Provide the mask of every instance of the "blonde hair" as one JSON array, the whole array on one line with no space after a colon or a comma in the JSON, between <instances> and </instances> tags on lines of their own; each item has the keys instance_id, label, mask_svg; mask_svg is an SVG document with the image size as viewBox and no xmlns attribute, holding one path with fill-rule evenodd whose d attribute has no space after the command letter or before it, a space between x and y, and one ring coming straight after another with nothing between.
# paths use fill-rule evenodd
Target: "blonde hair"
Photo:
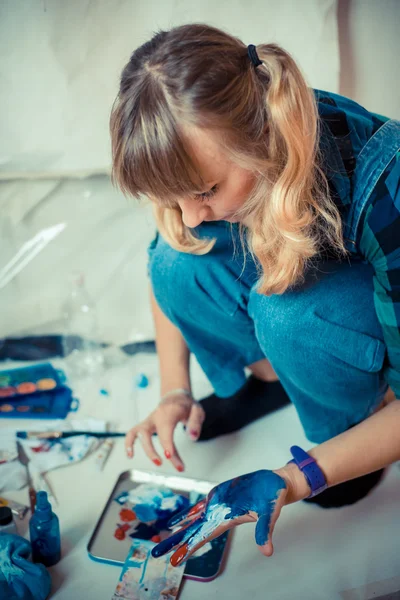
<instances>
[{"instance_id":1,"label":"blonde hair","mask_svg":"<svg viewBox=\"0 0 400 600\"><path fill-rule=\"evenodd\" d=\"M319 148L320 124L315 96L290 54L274 43L257 45L257 53L263 64L255 68L248 57L247 48L239 39L209 25L191 24L156 33L153 38L135 51L122 73L119 93L113 107L110 124L113 160L112 179L124 193L139 198L144 195L153 201L157 226L169 244L180 252L204 254L211 250L216 240L200 239L184 224L177 199L193 195L192 190L206 187L185 133L186 127L192 125L212 132L232 161L257 175L253 190L237 214L249 227L241 227L242 236L260 269L259 292L265 294L282 293L302 279L307 262L327 247L339 256L345 253L340 214L330 196L329 185L322 169Z\"/></svg>"}]
</instances>

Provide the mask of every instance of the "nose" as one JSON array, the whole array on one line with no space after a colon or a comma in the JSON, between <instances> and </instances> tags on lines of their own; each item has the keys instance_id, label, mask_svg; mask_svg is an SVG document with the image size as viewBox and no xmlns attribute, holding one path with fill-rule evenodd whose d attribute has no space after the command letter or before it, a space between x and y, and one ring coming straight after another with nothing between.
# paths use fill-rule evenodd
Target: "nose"
<instances>
[{"instance_id":1,"label":"nose","mask_svg":"<svg viewBox=\"0 0 400 600\"><path fill-rule=\"evenodd\" d=\"M178 202L182 212L182 219L184 223L187 227L194 228L202 223L206 215L207 211L206 207L199 205L194 199L189 199Z\"/></svg>"}]
</instances>

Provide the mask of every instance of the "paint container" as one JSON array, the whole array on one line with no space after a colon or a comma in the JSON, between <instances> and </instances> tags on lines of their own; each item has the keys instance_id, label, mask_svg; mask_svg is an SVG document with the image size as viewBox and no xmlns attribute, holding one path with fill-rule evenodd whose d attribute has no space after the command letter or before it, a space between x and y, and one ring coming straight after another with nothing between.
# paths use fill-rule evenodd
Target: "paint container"
<instances>
[{"instance_id":1,"label":"paint container","mask_svg":"<svg viewBox=\"0 0 400 600\"><path fill-rule=\"evenodd\" d=\"M35 511L31 518L29 523L30 537L32 548L32 558L33 562L40 563L47 567L55 565L61 559L61 549L59 521L57 515L53 512L45 491L39 491L37 495Z\"/></svg>"},{"instance_id":2,"label":"paint container","mask_svg":"<svg viewBox=\"0 0 400 600\"><path fill-rule=\"evenodd\" d=\"M5 370L0 371L0 398L8 398L25 396L39 392L43 392L57 389L65 385L66 377L62 370L56 369L49 363L42 363L44 364L34 365Z\"/></svg>"},{"instance_id":3,"label":"paint container","mask_svg":"<svg viewBox=\"0 0 400 600\"><path fill-rule=\"evenodd\" d=\"M114 445L114 440L111 438L106 438L99 448L96 455L95 462L96 468L98 471L102 471Z\"/></svg>"},{"instance_id":4,"label":"paint container","mask_svg":"<svg viewBox=\"0 0 400 600\"><path fill-rule=\"evenodd\" d=\"M15 501L6 499L2 497L0 497L0 508L3 507L9 507L14 515L18 516L20 518L18 519L23 519L29 509L29 507Z\"/></svg>"},{"instance_id":5,"label":"paint container","mask_svg":"<svg viewBox=\"0 0 400 600\"><path fill-rule=\"evenodd\" d=\"M0 533L17 534L17 530L16 525L14 521L13 516L11 509L7 506L2 506L4 507L0 507Z\"/></svg>"}]
</instances>

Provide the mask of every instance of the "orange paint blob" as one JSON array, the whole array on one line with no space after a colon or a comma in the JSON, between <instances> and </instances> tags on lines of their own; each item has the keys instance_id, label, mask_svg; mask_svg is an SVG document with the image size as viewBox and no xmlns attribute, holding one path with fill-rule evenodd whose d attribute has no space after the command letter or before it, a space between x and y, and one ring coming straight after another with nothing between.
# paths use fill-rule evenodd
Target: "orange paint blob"
<instances>
[{"instance_id":1,"label":"orange paint blob","mask_svg":"<svg viewBox=\"0 0 400 600\"><path fill-rule=\"evenodd\" d=\"M41 390L50 390L55 388L57 384L55 380L50 378L45 378L38 380L36 383L38 389Z\"/></svg>"},{"instance_id":2,"label":"orange paint blob","mask_svg":"<svg viewBox=\"0 0 400 600\"><path fill-rule=\"evenodd\" d=\"M26 394L36 392L37 388L35 384L31 382L25 382L18 385L17 388L18 393L22 394Z\"/></svg>"}]
</instances>

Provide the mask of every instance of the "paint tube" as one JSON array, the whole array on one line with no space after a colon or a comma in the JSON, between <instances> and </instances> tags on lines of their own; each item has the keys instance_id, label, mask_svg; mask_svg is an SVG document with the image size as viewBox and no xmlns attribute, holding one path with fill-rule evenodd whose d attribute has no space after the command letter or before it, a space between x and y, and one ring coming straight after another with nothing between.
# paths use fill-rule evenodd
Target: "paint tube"
<instances>
[{"instance_id":1,"label":"paint tube","mask_svg":"<svg viewBox=\"0 0 400 600\"><path fill-rule=\"evenodd\" d=\"M105 464L109 456L114 444L114 440L111 438L106 438L104 442L101 445L98 451L95 459L95 463L96 467L99 471L103 470Z\"/></svg>"},{"instance_id":2,"label":"paint tube","mask_svg":"<svg viewBox=\"0 0 400 600\"><path fill-rule=\"evenodd\" d=\"M21 519L23 519L29 509L29 507L27 506L12 500L8 500L2 497L0 497L0 507L4 506L8 506L14 514L18 516Z\"/></svg>"}]
</instances>

